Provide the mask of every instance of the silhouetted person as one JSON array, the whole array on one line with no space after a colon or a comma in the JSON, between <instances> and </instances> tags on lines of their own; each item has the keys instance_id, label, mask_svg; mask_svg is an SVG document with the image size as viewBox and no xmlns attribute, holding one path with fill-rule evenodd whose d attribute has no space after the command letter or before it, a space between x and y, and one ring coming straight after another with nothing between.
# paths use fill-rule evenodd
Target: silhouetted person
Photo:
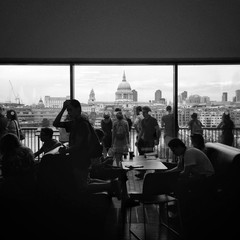
<instances>
[{"instance_id":1,"label":"silhouetted person","mask_svg":"<svg viewBox=\"0 0 240 240\"><path fill-rule=\"evenodd\" d=\"M222 116L222 120L220 124L216 127L222 129L221 142L221 143L225 144L229 146L233 146L234 135L233 134L233 130L235 127L235 125L233 121L231 120L229 112L225 111Z\"/></svg>"}]
</instances>

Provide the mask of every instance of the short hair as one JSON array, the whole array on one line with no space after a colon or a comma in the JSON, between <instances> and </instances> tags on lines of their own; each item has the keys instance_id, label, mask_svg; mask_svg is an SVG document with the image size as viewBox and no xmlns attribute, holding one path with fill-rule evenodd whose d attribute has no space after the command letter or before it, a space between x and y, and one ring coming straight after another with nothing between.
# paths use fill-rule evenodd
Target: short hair
<instances>
[{"instance_id":1,"label":"short hair","mask_svg":"<svg viewBox=\"0 0 240 240\"><path fill-rule=\"evenodd\" d=\"M144 106L143 105L142 110L147 112L151 112L151 108L147 106Z\"/></svg>"},{"instance_id":2,"label":"short hair","mask_svg":"<svg viewBox=\"0 0 240 240\"><path fill-rule=\"evenodd\" d=\"M172 109L172 108L169 104L166 108L166 111L171 111Z\"/></svg>"},{"instance_id":3,"label":"short hair","mask_svg":"<svg viewBox=\"0 0 240 240\"><path fill-rule=\"evenodd\" d=\"M142 107L141 106L137 106L136 109L138 111L142 111Z\"/></svg>"},{"instance_id":4,"label":"short hair","mask_svg":"<svg viewBox=\"0 0 240 240\"><path fill-rule=\"evenodd\" d=\"M80 111L82 111L81 104L78 100L74 99L71 99L70 101L70 105L71 105L75 108L80 108Z\"/></svg>"},{"instance_id":5,"label":"short hair","mask_svg":"<svg viewBox=\"0 0 240 240\"><path fill-rule=\"evenodd\" d=\"M194 113L190 116L193 118L197 118L198 114L197 116L197 113Z\"/></svg>"},{"instance_id":6,"label":"short hair","mask_svg":"<svg viewBox=\"0 0 240 240\"><path fill-rule=\"evenodd\" d=\"M19 140L19 139L16 134L10 133L8 133L3 136L2 137L0 140L0 152L3 154L7 154L5 153L11 152L15 149L21 146L21 144Z\"/></svg>"},{"instance_id":7,"label":"short hair","mask_svg":"<svg viewBox=\"0 0 240 240\"><path fill-rule=\"evenodd\" d=\"M46 135L52 138L53 134L53 129L48 127L43 127L45 128L41 128L41 132L45 133Z\"/></svg>"},{"instance_id":8,"label":"short hair","mask_svg":"<svg viewBox=\"0 0 240 240\"><path fill-rule=\"evenodd\" d=\"M198 133L195 133L191 135L191 138L193 146L198 148L201 149L205 147L205 143L204 139L202 135Z\"/></svg>"},{"instance_id":9,"label":"short hair","mask_svg":"<svg viewBox=\"0 0 240 240\"><path fill-rule=\"evenodd\" d=\"M118 111L116 115L116 118L119 120L123 119L123 115L121 111Z\"/></svg>"},{"instance_id":10,"label":"short hair","mask_svg":"<svg viewBox=\"0 0 240 240\"><path fill-rule=\"evenodd\" d=\"M114 111L117 112L121 111L121 110L118 106L117 109L116 107Z\"/></svg>"},{"instance_id":11,"label":"short hair","mask_svg":"<svg viewBox=\"0 0 240 240\"><path fill-rule=\"evenodd\" d=\"M170 140L168 144L168 145L170 148L179 147L179 146L182 147L186 148L186 146L183 141L178 138L174 138Z\"/></svg>"}]
</instances>

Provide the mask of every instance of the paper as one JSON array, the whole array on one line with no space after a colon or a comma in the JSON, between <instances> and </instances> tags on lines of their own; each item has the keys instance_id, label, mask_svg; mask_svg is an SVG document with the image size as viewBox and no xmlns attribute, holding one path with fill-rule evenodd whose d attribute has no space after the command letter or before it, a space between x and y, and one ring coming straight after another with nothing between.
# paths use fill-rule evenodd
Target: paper
<instances>
[{"instance_id":1,"label":"paper","mask_svg":"<svg viewBox=\"0 0 240 240\"><path fill-rule=\"evenodd\" d=\"M126 168L143 168L143 165L125 165Z\"/></svg>"}]
</instances>

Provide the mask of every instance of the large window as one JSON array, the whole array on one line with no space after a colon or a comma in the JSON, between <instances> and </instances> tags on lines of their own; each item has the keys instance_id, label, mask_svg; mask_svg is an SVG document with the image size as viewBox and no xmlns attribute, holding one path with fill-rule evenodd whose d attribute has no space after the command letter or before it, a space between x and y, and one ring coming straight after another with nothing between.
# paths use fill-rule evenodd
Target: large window
<instances>
[{"instance_id":1,"label":"large window","mask_svg":"<svg viewBox=\"0 0 240 240\"><path fill-rule=\"evenodd\" d=\"M165 113L165 106L168 104L173 105L173 66L151 65L120 65L116 66L108 65L103 66L99 65L89 66L85 66L75 65L75 97L83 104L83 109L89 116L95 125L99 125L99 122L105 110L113 111L115 107L119 107L132 118L134 117L134 108L138 105L147 105L151 107L152 113L159 121L163 113Z\"/></svg>"},{"instance_id":2,"label":"large window","mask_svg":"<svg viewBox=\"0 0 240 240\"><path fill-rule=\"evenodd\" d=\"M14 108L17 111L21 126L42 126L42 124L51 125L53 119L58 111L58 108L62 106L63 101L70 97L70 68L68 65L64 66L26 65L0 65L0 80L1 84L0 91L0 104L5 106L8 109Z\"/></svg>"},{"instance_id":3,"label":"large window","mask_svg":"<svg viewBox=\"0 0 240 240\"><path fill-rule=\"evenodd\" d=\"M200 119L206 127L217 127L221 120L222 115L224 111L229 111L234 121L236 126L240 127L239 114L238 115L240 104L240 65L204 65L202 66L179 66L178 85L178 92L179 94L178 103L181 114L179 118L180 125L185 126L191 115L194 112L198 113Z\"/></svg>"}]
</instances>

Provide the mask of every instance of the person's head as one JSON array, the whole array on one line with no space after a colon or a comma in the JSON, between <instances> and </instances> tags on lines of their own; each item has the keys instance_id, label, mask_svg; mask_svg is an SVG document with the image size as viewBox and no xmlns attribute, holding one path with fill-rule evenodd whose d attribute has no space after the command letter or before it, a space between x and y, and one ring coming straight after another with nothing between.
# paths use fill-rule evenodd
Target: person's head
<instances>
[{"instance_id":1,"label":"person's head","mask_svg":"<svg viewBox=\"0 0 240 240\"><path fill-rule=\"evenodd\" d=\"M114 111L117 112L121 111L121 108L117 107L117 109L116 107Z\"/></svg>"},{"instance_id":2,"label":"person's head","mask_svg":"<svg viewBox=\"0 0 240 240\"><path fill-rule=\"evenodd\" d=\"M11 109L9 110L7 110L7 118L11 120L17 120L17 114L15 110Z\"/></svg>"},{"instance_id":3,"label":"person's head","mask_svg":"<svg viewBox=\"0 0 240 240\"><path fill-rule=\"evenodd\" d=\"M175 155L178 156L182 155L184 153L186 149L186 145L178 138L173 138L173 139L169 141L168 146Z\"/></svg>"},{"instance_id":4,"label":"person's head","mask_svg":"<svg viewBox=\"0 0 240 240\"><path fill-rule=\"evenodd\" d=\"M80 116L81 116L82 110L81 105L79 101L75 99L70 99L72 100L67 100L69 103L67 107L67 111L70 118L70 119L74 119Z\"/></svg>"},{"instance_id":5,"label":"person's head","mask_svg":"<svg viewBox=\"0 0 240 240\"><path fill-rule=\"evenodd\" d=\"M0 105L0 114L4 115L5 114L5 110L4 106Z\"/></svg>"},{"instance_id":6,"label":"person's head","mask_svg":"<svg viewBox=\"0 0 240 240\"><path fill-rule=\"evenodd\" d=\"M103 117L105 119L110 119L110 113L108 112L104 112Z\"/></svg>"},{"instance_id":7,"label":"person's head","mask_svg":"<svg viewBox=\"0 0 240 240\"><path fill-rule=\"evenodd\" d=\"M2 174L3 178L12 177L14 177L27 174L29 171L33 170L34 164L33 155L32 158L28 156L26 151L28 151L27 148L22 146L21 143L16 135L11 133L8 133L1 138L0 143L0 149L2 156L1 165L2 163Z\"/></svg>"},{"instance_id":8,"label":"person's head","mask_svg":"<svg viewBox=\"0 0 240 240\"><path fill-rule=\"evenodd\" d=\"M222 116L222 120L225 121L229 121L230 119L230 115L228 111L225 111Z\"/></svg>"},{"instance_id":9,"label":"person's head","mask_svg":"<svg viewBox=\"0 0 240 240\"><path fill-rule=\"evenodd\" d=\"M166 108L166 111L170 113L172 110L172 108L169 104Z\"/></svg>"},{"instance_id":10,"label":"person's head","mask_svg":"<svg viewBox=\"0 0 240 240\"><path fill-rule=\"evenodd\" d=\"M197 148L201 150L203 150L205 147L205 142L203 136L200 134L195 133L191 135L191 139L193 147Z\"/></svg>"},{"instance_id":11,"label":"person's head","mask_svg":"<svg viewBox=\"0 0 240 240\"><path fill-rule=\"evenodd\" d=\"M149 116L149 112L151 112L151 111L150 107L146 106L145 105L142 109L143 115L144 117L148 117Z\"/></svg>"},{"instance_id":12,"label":"person's head","mask_svg":"<svg viewBox=\"0 0 240 240\"><path fill-rule=\"evenodd\" d=\"M142 107L141 106L137 106L136 109L136 114L139 115L140 113L141 111L142 113Z\"/></svg>"},{"instance_id":13,"label":"person's head","mask_svg":"<svg viewBox=\"0 0 240 240\"><path fill-rule=\"evenodd\" d=\"M19 147L21 146L21 142L20 142L18 137L16 137L18 136L12 133L8 133L4 135L0 140L0 151L2 155L7 154L13 151Z\"/></svg>"},{"instance_id":14,"label":"person's head","mask_svg":"<svg viewBox=\"0 0 240 240\"><path fill-rule=\"evenodd\" d=\"M119 120L122 120L123 119L123 115L122 111L118 111L116 114L116 118Z\"/></svg>"},{"instance_id":15,"label":"person's head","mask_svg":"<svg viewBox=\"0 0 240 240\"><path fill-rule=\"evenodd\" d=\"M197 119L197 115L198 117L197 113L193 113L191 116L192 119Z\"/></svg>"},{"instance_id":16,"label":"person's head","mask_svg":"<svg viewBox=\"0 0 240 240\"><path fill-rule=\"evenodd\" d=\"M40 134L40 138L42 142L44 142L52 139L53 133L53 129L48 127L44 127L46 128L42 128Z\"/></svg>"}]
</instances>

